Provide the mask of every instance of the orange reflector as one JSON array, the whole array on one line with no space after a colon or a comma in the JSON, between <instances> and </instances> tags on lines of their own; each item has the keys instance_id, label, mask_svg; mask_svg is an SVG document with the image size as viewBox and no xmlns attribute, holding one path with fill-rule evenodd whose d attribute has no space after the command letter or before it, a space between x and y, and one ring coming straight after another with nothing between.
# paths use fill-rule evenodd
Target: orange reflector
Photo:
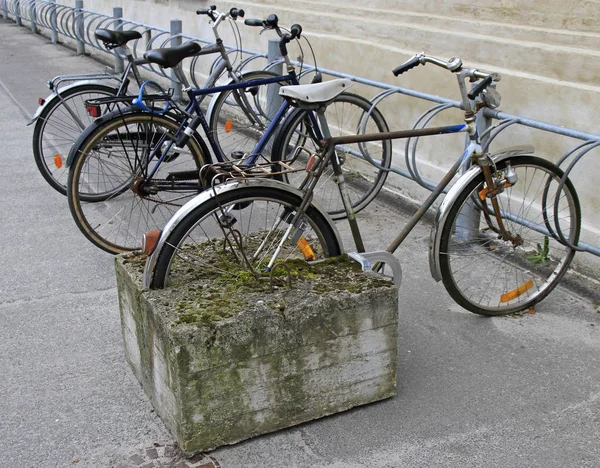
<instances>
[{"instance_id":1,"label":"orange reflector","mask_svg":"<svg viewBox=\"0 0 600 468\"><path fill-rule=\"evenodd\" d=\"M154 249L160 236L160 230L152 230L147 232L143 235L142 244L142 249L146 254L150 255Z\"/></svg>"},{"instance_id":2,"label":"orange reflector","mask_svg":"<svg viewBox=\"0 0 600 468\"><path fill-rule=\"evenodd\" d=\"M521 285L515 289L501 295L500 302L503 303L508 302L518 297L526 292L533 287L533 282L530 278Z\"/></svg>"},{"instance_id":3,"label":"orange reflector","mask_svg":"<svg viewBox=\"0 0 600 468\"><path fill-rule=\"evenodd\" d=\"M41 106L45 104L45 99L40 97L38 100L39 105Z\"/></svg>"},{"instance_id":4,"label":"orange reflector","mask_svg":"<svg viewBox=\"0 0 600 468\"><path fill-rule=\"evenodd\" d=\"M304 257L307 261L315 261L316 257L313 250L307 241L304 237L300 237L297 242L297 245Z\"/></svg>"},{"instance_id":5,"label":"orange reflector","mask_svg":"<svg viewBox=\"0 0 600 468\"><path fill-rule=\"evenodd\" d=\"M54 160L54 164L57 168L61 168L63 165L63 161L62 157L58 154L55 154L53 160Z\"/></svg>"},{"instance_id":6,"label":"orange reflector","mask_svg":"<svg viewBox=\"0 0 600 468\"><path fill-rule=\"evenodd\" d=\"M307 164L306 165L306 171L312 170L311 169L314 164L315 158L315 156L314 155L311 155L308 160Z\"/></svg>"},{"instance_id":7,"label":"orange reflector","mask_svg":"<svg viewBox=\"0 0 600 468\"><path fill-rule=\"evenodd\" d=\"M226 133L230 133L232 129L233 125L232 121L231 120L227 120L225 123L225 127L224 125L225 131Z\"/></svg>"}]
</instances>

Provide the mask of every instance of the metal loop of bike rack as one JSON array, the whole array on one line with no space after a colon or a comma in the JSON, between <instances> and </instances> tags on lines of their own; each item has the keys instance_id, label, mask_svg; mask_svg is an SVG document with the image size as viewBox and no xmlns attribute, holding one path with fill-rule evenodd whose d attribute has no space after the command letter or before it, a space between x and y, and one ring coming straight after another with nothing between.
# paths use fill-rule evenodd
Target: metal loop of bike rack
<instances>
[{"instance_id":1,"label":"metal loop of bike rack","mask_svg":"<svg viewBox=\"0 0 600 468\"><path fill-rule=\"evenodd\" d=\"M115 7L111 16L83 9L83 0L76 0L76 7L59 4L54 0L0 0L0 10L5 18L12 16L18 25L23 25L23 20L30 23L32 31L37 32L38 26L50 30L53 42L57 42L58 33L77 41L79 53L84 53L85 45L107 52L95 38L94 30L98 28L110 28L141 31L143 38L133 41L131 48L135 58L155 47L166 47L178 40L191 40L206 44L212 44L209 40L198 38L181 33L181 21L171 21L171 30L161 29L122 18L122 8ZM583 141L563 155L556 164L563 165L572 157L566 169L556 197L555 207L567 179L583 156L600 146L600 135L588 133L517 116L486 108L480 115L484 118L497 120L482 133L484 150L505 129L515 124L581 140ZM319 67L319 71L332 77L343 78L381 90L372 100L373 105L370 111L361 117L360 123L365 130L369 115L383 100L395 93L437 103L416 119L413 128L424 127L439 113L451 108L463 108L460 102L331 70ZM436 183L422 178L417 168L416 148L419 138L405 142L405 162L408 169L392 166L386 170L407 178L430 190ZM240 53L246 55L241 61L240 69L257 59L267 57L265 53L242 49ZM151 64L144 64L145 69L170 80L173 88L182 87L175 77L167 75L161 68ZM580 241L577 246L570 246L600 257L600 247L587 244ZM199 86L195 78L198 57L190 58L189 75L193 84ZM312 72L316 69L309 64L292 61L295 66L302 66L302 75ZM352 152L378 166L377 162L372 160L367 153ZM270 61L265 69L269 70L280 65L280 61ZM556 225L558 236L569 246L560 228ZM116 60L123 60L116 50L111 50ZM180 29L174 32L173 24ZM236 49L229 47L232 52ZM146 43L143 47L142 40Z\"/></svg>"}]
</instances>

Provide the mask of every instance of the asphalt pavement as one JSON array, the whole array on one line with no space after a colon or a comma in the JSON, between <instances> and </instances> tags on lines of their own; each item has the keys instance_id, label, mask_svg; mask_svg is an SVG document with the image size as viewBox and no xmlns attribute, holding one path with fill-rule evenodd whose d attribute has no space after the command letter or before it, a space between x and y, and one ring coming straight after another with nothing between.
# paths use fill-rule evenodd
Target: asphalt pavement
<instances>
[{"instance_id":1,"label":"asphalt pavement","mask_svg":"<svg viewBox=\"0 0 600 468\"><path fill-rule=\"evenodd\" d=\"M536 308L535 313L509 317L485 318L468 313L453 303L442 286L430 278L427 261L429 225L419 226L397 253L404 272L399 311L398 393L397 397L211 452L222 467L438 467L599 467L600 463L600 318L594 300L561 286ZM94 247L80 233L71 218L66 199L45 184L34 163L31 147L32 127L25 126L37 107L38 96L47 96L46 80L58 74L104 70L104 66L88 57L77 57L73 51L0 19L0 174L0 417L0 467L116 467L153 444L173 441L124 359L112 257ZM409 208L399 206L396 197L387 194L358 219L368 233L367 250L385 247L404 221ZM348 233L341 224L347 246Z\"/></svg>"}]
</instances>

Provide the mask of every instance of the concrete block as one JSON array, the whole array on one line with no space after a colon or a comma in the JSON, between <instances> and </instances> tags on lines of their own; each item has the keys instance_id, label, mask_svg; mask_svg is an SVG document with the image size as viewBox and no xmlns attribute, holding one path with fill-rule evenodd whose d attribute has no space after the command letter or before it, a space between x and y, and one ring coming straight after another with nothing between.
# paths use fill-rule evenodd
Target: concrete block
<instances>
[{"instance_id":1,"label":"concrete block","mask_svg":"<svg viewBox=\"0 0 600 468\"><path fill-rule=\"evenodd\" d=\"M215 296L216 285L206 281L165 290L141 291L142 258L134 253L116 257L116 269L121 319L126 358L160 416L187 454L209 450L396 395L397 327L397 291L392 282L373 274L363 274L357 264L348 260L319 267L310 267L310 280L295 277L291 291L285 287L243 292L243 299L208 316L193 305L204 304L198 295L209 294L215 304L224 299ZM331 278L331 268L335 268L336 278Z\"/></svg>"}]
</instances>

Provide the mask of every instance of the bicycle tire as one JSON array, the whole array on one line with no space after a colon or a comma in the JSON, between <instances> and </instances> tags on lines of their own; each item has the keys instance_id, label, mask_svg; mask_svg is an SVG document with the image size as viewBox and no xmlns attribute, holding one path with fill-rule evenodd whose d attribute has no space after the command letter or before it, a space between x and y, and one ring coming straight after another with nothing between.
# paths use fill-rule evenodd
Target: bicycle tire
<instances>
[{"instance_id":1,"label":"bicycle tire","mask_svg":"<svg viewBox=\"0 0 600 468\"><path fill-rule=\"evenodd\" d=\"M497 169L504 172L508 160L518 177L517 182L496 196L499 203L503 223L510 233L517 236L517 242L504 240L498 235L492 235L483 215L484 209L488 210L492 224L498 227L489 199L485 195L484 180L482 172L464 188L450 207L446 220L440 227L439 262L443 283L451 297L460 305L473 313L490 316L510 314L529 309L548 295L562 279L572 261L575 251L560 241L557 235L553 235L554 217L554 194L563 174L557 166L550 162L534 156L518 156L497 163ZM580 231L581 216L579 202L575 189L569 179L559 200L560 225L573 244L577 244ZM542 198L546 188L552 195L543 202ZM469 209L474 209L475 217L469 215Z\"/></svg>"},{"instance_id":2,"label":"bicycle tire","mask_svg":"<svg viewBox=\"0 0 600 468\"><path fill-rule=\"evenodd\" d=\"M234 225L245 243L245 252L255 268L264 267L271 254L271 249L276 247L278 237L288 225L274 227L274 223L282 219L281 215L286 208L295 211L303 200L300 196L279 188L256 186L242 186L218 195L201 204L184 217L169 235L158 256L150 284L152 288L162 288L188 282L190 274L194 275L202 268L215 268L202 263L202 259L193 254L194 250L210 243L214 245L215 239L223 236L222 223L219 218L223 213L222 209L227 212L227 222L232 222L232 216L236 221ZM331 223L311 204L306 211L305 219L307 227L301 235L310 245L316 259L340 255L342 250ZM290 258L306 258L289 238L278 258L282 260ZM254 260L251 252L258 252L257 246L266 238L269 232L268 245Z\"/></svg>"},{"instance_id":3,"label":"bicycle tire","mask_svg":"<svg viewBox=\"0 0 600 468\"><path fill-rule=\"evenodd\" d=\"M68 175L68 169L63 161L73 143L83 130L71 115L64 107L66 102L75 104L72 110L85 126L91 124L95 118L90 117L85 110L85 100L116 95L117 89L106 85L89 83L71 87L59 93L63 100L57 99L49 103L42 111L36 121L32 138L34 159L41 174L49 185L61 194L66 195L66 186Z\"/></svg>"},{"instance_id":4,"label":"bicycle tire","mask_svg":"<svg viewBox=\"0 0 600 468\"><path fill-rule=\"evenodd\" d=\"M177 209L191 197L197 194L199 190L180 191L173 183L172 190L166 189L152 193L144 193L140 187L143 180L152 191L153 183L165 182L169 174L188 171L197 172L205 163L201 144L194 138L190 138L183 150L173 148L161 164L155 177L148 182L147 175L148 166L145 162L158 135L173 141L179 123L167 117L140 112L127 114L104 122L82 142L71 166L68 179L67 194L71 213L78 227L88 240L101 249L114 254L141 248L143 234L148 230L161 228Z\"/></svg>"},{"instance_id":5,"label":"bicycle tire","mask_svg":"<svg viewBox=\"0 0 600 468\"><path fill-rule=\"evenodd\" d=\"M389 140L341 146L336 147L336 152L341 163L354 211L358 212L366 207L377 195L385 183L388 172L371 164L363 158L365 154L377 161L379 165L386 169L390 168L392 159L392 142ZM380 133L389 131L388 125L380 111L376 108L371 109L372 105L370 101L354 93L342 93L327 106L326 117L332 136L338 136L361 133ZM308 117L308 111L297 110L286 118L276 139L272 154L272 161L281 161L291 157L298 146L306 147L309 152L300 154L295 166L307 164L309 154L315 154L321 147L319 140L312 129L313 125ZM333 179L333 171L330 165L322 175L314 194L315 200L325 207L332 219L343 219L346 215L338 188ZM276 178L296 187L302 186L306 177L305 171L275 176Z\"/></svg>"},{"instance_id":6,"label":"bicycle tire","mask_svg":"<svg viewBox=\"0 0 600 468\"><path fill-rule=\"evenodd\" d=\"M260 85L247 88L230 90L219 93L211 107L209 122L211 133L221 152L220 156L225 162L238 158L232 157L232 153L251 154L270 123L270 119L279 108L279 99L267 109L267 92L274 96L279 86L291 84L287 82L281 82L268 85ZM249 81L276 77L281 76L275 72L258 70L242 74L241 81ZM242 110L244 101L252 106L251 112ZM269 153L273 138L267 144L265 153ZM242 91L245 100L241 101Z\"/></svg>"}]
</instances>

